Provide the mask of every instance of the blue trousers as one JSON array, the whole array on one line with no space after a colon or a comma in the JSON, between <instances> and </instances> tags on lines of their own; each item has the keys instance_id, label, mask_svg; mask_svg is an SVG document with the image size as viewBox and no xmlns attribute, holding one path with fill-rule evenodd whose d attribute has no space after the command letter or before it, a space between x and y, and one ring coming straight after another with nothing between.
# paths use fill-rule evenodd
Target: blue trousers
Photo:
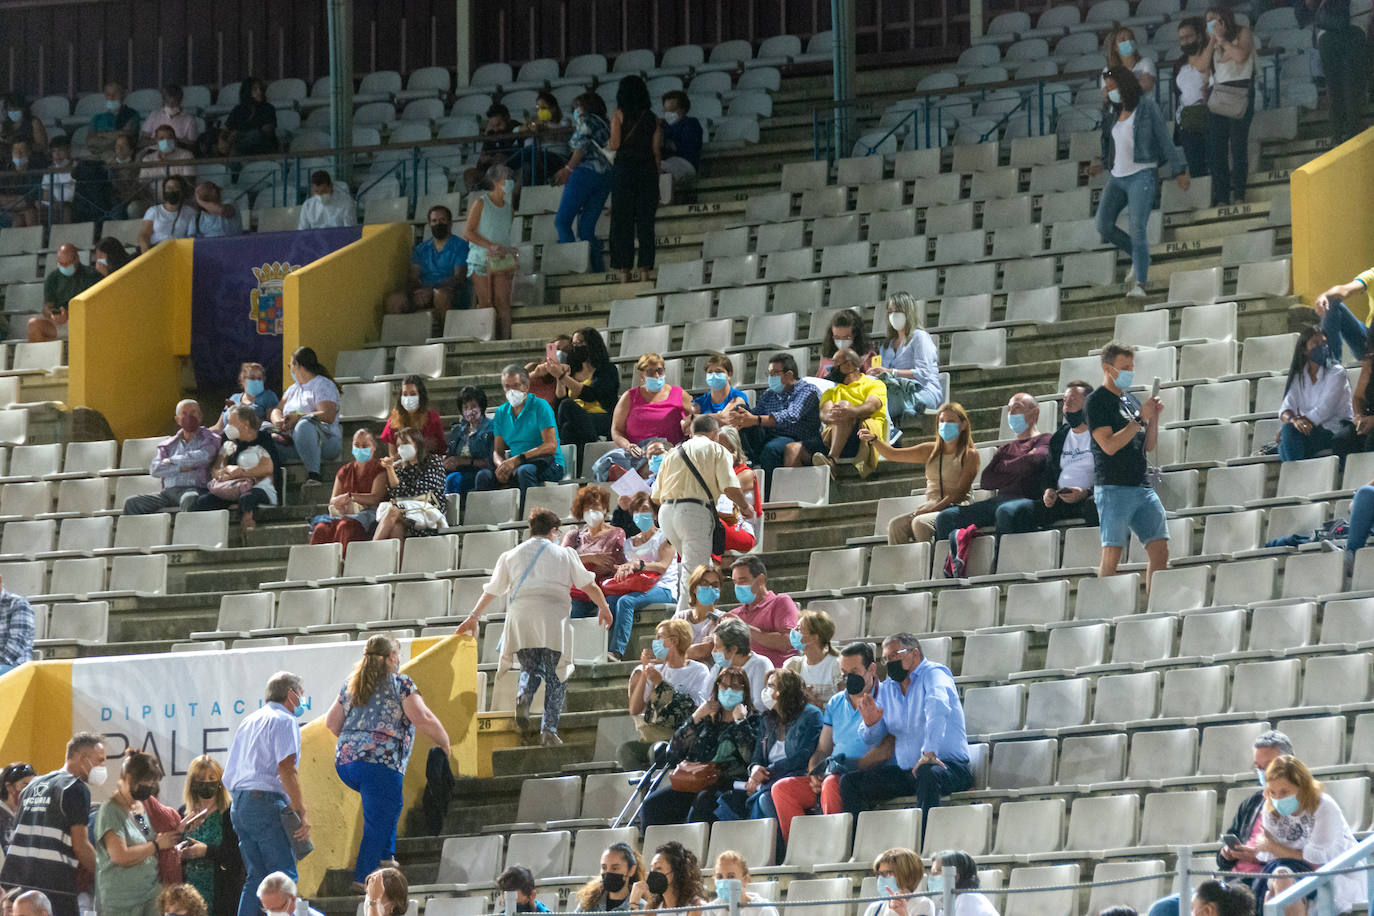
<instances>
[{"instance_id":1,"label":"blue trousers","mask_svg":"<svg viewBox=\"0 0 1374 916\"><path fill-rule=\"evenodd\" d=\"M1353 553L1366 546L1371 531L1374 527L1374 486L1366 485L1355 492L1351 504L1346 549Z\"/></svg>"},{"instance_id":2,"label":"blue trousers","mask_svg":"<svg viewBox=\"0 0 1374 916\"><path fill-rule=\"evenodd\" d=\"M362 883L382 860L394 858L398 820L403 808L403 774L385 765L367 761L355 761L335 767L343 783L361 795L364 822L362 836L355 865L354 880Z\"/></svg>"},{"instance_id":3,"label":"blue trousers","mask_svg":"<svg viewBox=\"0 0 1374 916\"><path fill-rule=\"evenodd\" d=\"M839 789L844 810L857 816L862 811L875 809L881 801L904 795L915 795L922 812L922 843L928 819L928 810L939 805L942 796L971 788L973 781L968 761L944 760L942 768L928 763L917 766L914 771L898 766L882 766L849 772L841 777Z\"/></svg>"},{"instance_id":4,"label":"blue trousers","mask_svg":"<svg viewBox=\"0 0 1374 916\"><path fill-rule=\"evenodd\" d=\"M465 468L449 473L446 477L445 493L465 494L473 490L476 486L479 469L475 468Z\"/></svg>"},{"instance_id":5,"label":"blue trousers","mask_svg":"<svg viewBox=\"0 0 1374 916\"><path fill-rule=\"evenodd\" d=\"M800 440L760 427L751 427L740 431L743 446L747 455L765 471L765 501L770 497L773 471L784 464L784 451L790 443L800 441L804 449L813 454L819 453L824 454L828 451L820 437L819 431L809 440Z\"/></svg>"},{"instance_id":6,"label":"blue trousers","mask_svg":"<svg viewBox=\"0 0 1374 916\"><path fill-rule=\"evenodd\" d=\"M1341 302L1332 301L1322 323L1322 330L1332 354L1337 361L1341 361L1343 357L1343 343L1349 346L1355 355L1364 356L1370 329Z\"/></svg>"},{"instance_id":7,"label":"blue trousers","mask_svg":"<svg viewBox=\"0 0 1374 916\"><path fill-rule=\"evenodd\" d=\"M1153 204L1157 180L1154 168L1149 167L1124 178L1110 177L1102 192L1096 216L1096 226L1101 239L1131 255L1136 282L1143 285L1146 281L1150 264L1149 242L1147 235L1148 220ZM1129 234L1117 227L1116 222L1122 210L1129 207Z\"/></svg>"},{"instance_id":8,"label":"blue trousers","mask_svg":"<svg viewBox=\"0 0 1374 916\"><path fill-rule=\"evenodd\" d=\"M562 479L563 471L562 466L547 458L543 458L520 465L516 470L513 476L515 484L523 492L530 487L543 482L556 482ZM479 490L491 490L504 486L497 480L494 469L483 469L477 472L474 489Z\"/></svg>"},{"instance_id":9,"label":"blue trousers","mask_svg":"<svg viewBox=\"0 0 1374 916\"><path fill-rule=\"evenodd\" d=\"M291 433L291 442L287 444L278 443L277 448L284 458L298 457L309 473L320 474L322 459L336 459L341 453L341 436L331 434L328 427L310 420L300 420Z\"/></svg>"},{"instance_id":10,"label":"blue trousers","mask_svg":"<svg viewBox=\"0 0 1374 916\"><path fill-rule=\"evenodd\" d=\"M1353 426L1344 425L1338 433L1321 426L1315 426L1309 434L1303 435L1292 423L1282 425L1280 430L1279 455L1282 461L1292 461L1315 457L1321 452L1330 449L1343 456L1349 451L1353 443Z\"/></svg>"},{"instance_id":11,"label":"blue trousers","mask_svg":"<svg viewBox=\"0 0 1374 916\"><path fill-rule=\"evenodd\" d=\"M573 170L566 183L554 221L560 244L574 242L573 223L577 220L577 231L576 240L588 242L590 269L592 273L603 273L605 268L601 245L596 235L596 226L610 192L609 174L597 172L586 166L580 166Z\"/></svg>"},{"instance_id":12,"label":"blue trousers","mask_svg":"<svg viewBox=\"0 0 1374 916\"><path fill-rule=\"evenodd\" d=\"M257 916L260 908L257 891L262 880L269 874L278 871L284 872L294 880L298 877L296 861L289 838L281 822L281 811L288 807L288 800L282 794L253 790L240 790L233 793L231 809L231 820L238 837L240 852L245 871L245 878L238 908L238 916Z\"/></svg>"},{"instance_id":13,"label":"blue trousers","mask_svg":"<svg viewBox=\"0 0 1374 916\"><path fill-rule=\"evenodd\" d=\"M628 646L634 621L640 608L646 605L659 603L675 605L678 599L666 589L657 586L644 592L624 594L618 597L612 605L614 620L610 638L610 651L623 657Z\"/></svg>"}]
</instances>

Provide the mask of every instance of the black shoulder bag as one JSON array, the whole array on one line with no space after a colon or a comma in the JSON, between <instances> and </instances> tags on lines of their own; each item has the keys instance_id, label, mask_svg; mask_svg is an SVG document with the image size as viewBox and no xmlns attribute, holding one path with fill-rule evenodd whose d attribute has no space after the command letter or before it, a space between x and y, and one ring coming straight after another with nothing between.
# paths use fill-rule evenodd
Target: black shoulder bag
<instances>
[{"instance_id":1,"label":"black shoulder bag","mask_svg":"<svg viewBox=\"0 0 1374 916\"><path fill-rule=\"evenodd\" d=\"M707 494L707 507L711 513L713 521L712 542L712 554L716 556L723 555L726 543L726 532L723 524L715 507L716 498L700 473L685 451L685 444L679 447L679 452L689 470Z\"/></svg>"}]
</instances>

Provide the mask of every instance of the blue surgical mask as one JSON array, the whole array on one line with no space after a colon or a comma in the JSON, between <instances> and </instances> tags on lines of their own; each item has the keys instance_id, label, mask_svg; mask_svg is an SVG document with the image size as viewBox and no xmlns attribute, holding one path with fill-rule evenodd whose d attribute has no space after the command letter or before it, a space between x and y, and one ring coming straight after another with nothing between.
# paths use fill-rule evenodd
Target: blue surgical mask
<instances>
[{"instance_id":1,"label":"blue surgical mask","mask_svg":"<svg viewBox=\"0 0 1374 916\"><path fill-rule=\"evenodd\" d=\"M371 459L373 449L365 447L353 447L352 452L354 459L359 463L365 463Z\"/></svg>"},{"instance_id":2,"label":"blue surgical mask","mask_svg":"<svg viewBox=\"0 0 1374 916\"><path fill-rule=\"evenodd\" d=\"M731 688L720 688L717 693L718 700L722 708L727 711L732 710L743 703L744 699L744 694L742 690Z\"/></svg>"},{"instance_id":3,"label":"blue surgical mask","mask_svg":"<svg viewBox=\"0 0 1374 916\"><path fill-rule=\"evenodd\" d=\"M10 121L16 123L20 122L24 113L20 110L8 110L7 115Z\"/></svg>"},{"instance_id":4,"label":"blue surgical mask","mask_svg":"<svg viewBox=\"0 0 1374 916\"><path fill-rule=\"evenodd\" d=\"M696 596L699 603L703 605L710 606L716 604L720 598L720 591L718 587L702 585L697 587L696 592Z\"/></svg>"},{"instance_id":5,"label":"blue surgical mask","mask_svg":"<svg viewBox=\"0 0 1374 916\"><path fill-rule=\"evenodd\" d=\"M664 455L660 453L649 457L648 464L648 468L651 474L657 474L662 466Z\"/></svg>"},{"instance_id":6,"label":"blue surgical mask","mask_svg":"<svg viewBox=\"0 0 1374 916\"><path fill-rule=\"evenodd\" d=\"M767 380L767 384L770 391L776 393L781 393L784 389L784 385L780 377L770 375Z\"/></svg>"},{"instance_id":7,"label":"blue surgical mask","mask_svg":"<svg viewBox=\"0 0 1374 916\"><path fill-rule=\"evenodd\" d=\"M927 875L927 890L932 893L937 894L942 894L944 889L944 876L942 875Z\"/></svg>"},{"instance_id":8,"label":"blue surgical mask","mask_svg":"<svg viewBox=\"0 0 1374 916\"><path fill-rule=\"evenodd\" d=\"M1125 390L1132 386L1134 379L1134 372L1130 369L1118 369L1115 384L1119 389Z\"/></svg>"},{"instance_id":9,"label":"blue surgical mask","mask_svg":"<svg viewBox=\"0 0 1374 916\"><path fill-rule=\"evenodd\" d=\"M714 885L717 898L727 903L741 901L743 888L741 879L719 878L715 880Z\"/></svg>"},{"instance_id":10,"label":"blue surgical mask","mask_svg":"<svg viewBox=\"0 0 1374 916\"><path fill-rule=\"evenodd\" d=\"M1008 415L1008 423L1010 428L1014 434L1019 435L1027 430L1029 425L1026 416L1023 414L1012 413Z\"/></svg>"},{"instance_id":11,"label":"blue surgical mask","mask_svg":"<svg viewBox=\"0 0 1374 916\"><path fill-rule=\"evenodd\" d=\"M666 378L659 376L647 376L644 381L644 387L650 392L657 392L663 389L666 383Z\"/></svg>"},{"instance_id":12,"label":"blue surgical mask","mask_svg":"<svg viewBox=\"0 0 1374 916\"><path fill-rule=\"evenodd\" d=\"M652 513L644 512L633 514L633 521L641 532L646 532L654 527L654 517Z\"/></svg>"},{"instance_id":13,"label":"blue surgical mask","mask_svg":"<svg viewBox=\"0 0 1374 916\"><path fill-rule=\"evenodd\" d=\"M167 138L162 138L157 141L157 148L161 153L168 154L175 148L175 141Z\"/></svg>"},{"instance_id":14,"label":"blue surgical mask","mask_svg":"<svg viewBox=\"0 0 1374 916\"><path fill-rule=\"evenodd\" d=\"M1133 55L1135 51L1135 46L1133 40L1128 39L1118 42L1118 50L1122 57L1128 57Z\"/></svg>"},{"instance_id":15,"label":"blue surgical mask","mask_svg":"<svg viewBox=\"0 0 1374 916\"><path fill-rule=\"evenodd\" d=\"M106 109L111 112L117 112L122 107L122 103L120 100L112 99L107 99L105 102Z\"/></svg>"},{"instance_id":16,"label":"blue surgical mask","mask_svg":"<svg viewBox=\"0 0 1374 916\"><path fill-rule=\"evenodd\" d=\"M727 663L724 653L719 651L713 651L712 656L713 662L716 667L725 668Z\"/></svg>"},{"instance_id":17,"label":"blue surgical mask","mask_svg":"<svg viewBox=\"0 0 1374 916\"><path fill-rule=\"evenodd\" d=\"M513 194L515 184L514 180L508 178L503 183L504 194L509 195Z\"/></svg>"},{"instance_id":18,"label":"blue surgical mask","mask_svg":"<svg viewBox=\"0 0 1374 916\"><path fill-rule=\"evenodd\" d=\"M1273 799L1273 805L1276 812L1281 815L1287 817L1294 815L1299 810L1299 801L1296 794L1281 798Z\"/></svg>"},{"instance_id":19,"label":"blue surgical mask","mask_svg":"<svg viewBox=\"0 0 1374 916\"><path fill-rule=\"evenodd\" d=\"M654 657L661 660L666 658L668 654L667 646L663 640L659 638L652 639L651 649Z\"/></svg>"},{"instance_id":20,"label":"blue surgical mask","mask_svg":"<svg viewBox=\"0 0 1374 916\"><path fill-rule=\"evenodd\" d=\"M896 896L900 894L900 890L894 876L880 876L877 880L877 890L879 895L888 896Z\"/></svg>"},{"instance_id":21,"label":"blue surgical mask","mask_svg":"<svg viewBox=\"0 0 1374 916\"><path fill-rule=\"evenodd\" d=\"M728 379L726 374L722 372L707 373L706 380L709 388L713 390L720 390L725 389L728 385Z\"/></svg>"},{"instance_id":22,"label":"blue surgical mask","mask_svg":"<svg viewBox=\"0 0 1374 916\"><path fill-rule=\"evenodd\" d=\"M1309 361L1319 366L1325 366L1329 360L1330 354L1329 347L1325 344L1321 344L1311 349L1308 354Z\"/></svg>"},{"instance_id":23,"label":"blue surgical mask","mask_svg":"<svg viewBox=\"0 0 1374 916\"><path fill-rule=\"evenodd\" d=\"M938 433L941 439L946 442L952 442L959 436L959 426L957 422L943 421L938 424Z\"/></svg>"},{"instance_id":24,"label":"blue surgical mask","mask_svg":"<svg viewBox=\"0 0 1374 916\"><path fill-rule=\"evenodd\" d=\"M794 629L789 632L789 642L793 649L797 651L801 651L803 647L803 639L802 635L798 629Z\"/></svg>"},{"instance_id":25,"label":"blue surgical mask","mask_svg":"<svg viewBox=\"0 0 1374 916\"><path fill-rule=\"evenodd\" d=\"M1210 35L1215 34L1219 20L1211 20L1206 23L1206 32Z\"/></svg>"},{"instance_id":26,"label":"blue surgical mask","mask_svg":"<svg viewBox=\"0 0 1374 916\"><path fill-rule=\"evenodd\" d=\"M58 270L61 275L68 277L74 276L76 272L76 264L70 265L59 265Z\"/></svg>"},{"instance_id":27,"label":"blue surgical mask","mask_svg":"<svg viewBox=\"0 0 1374 916\"><path fill-rule=\"evenodd\" d=\"M1264 788L1266 784L1265 770L1257 767L1255 771L1257 775L1258 783L1260 788Z\"/></svg>"},{"instance_id":28,"label":"blue surgical mask","mask_svg":"<svg viewBox=\"0 0 1374 916\"><path fill-rule=\"evenodd\" d=\"M755 601L755 595L752 585L748 585L734 584L734 593L737 601L742 604L747 604Z\"/></svg>"},{"instance_id":29,"label":"blue surgical mask","mask_svg":"<svg viewBox=\"0 0 1374 916\"><path fill-rule=\"evenodd\" d=\"M1114 88L1108 91L1108 99L1113 104L1121 104L1122 98L1120 91Z\"/></svg>"},{"instance_id":30,"label":"blue surgical mask","mask_svg":"<svg viewBox=\"0 0 1374 916\"><path fill-rule=\"evenodd\" d=\"M265 388L264 380L260 379L245 379L244 389L246 393L254 397L258 397L264 392Z\"/></svg>"}]
</instances>

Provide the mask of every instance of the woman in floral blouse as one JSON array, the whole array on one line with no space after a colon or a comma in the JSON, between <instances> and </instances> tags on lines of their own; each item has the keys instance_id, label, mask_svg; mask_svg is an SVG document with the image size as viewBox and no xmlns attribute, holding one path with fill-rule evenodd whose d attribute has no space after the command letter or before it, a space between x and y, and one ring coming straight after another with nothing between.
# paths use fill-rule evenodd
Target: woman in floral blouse
<instances>
[{"instance_id":1,"label":"woman in floral blouse","mask_svg":"<svg viewBox=\"0 0 1374 916\"><path fill-rule=\"evenodd\" d=\"M380 633L367 640L365 651L326 716L326 726L338 737L335 762L339 779L362 796L364 826L355 868L353 893L364 893L363 880L380 865L394 865L396 829L403 805L402 784L416 728L449 756L451 743L441 722L427 707L410 677L398 673L400 662L398 642Z\"/></svg>"},{"instance_id":2,"label":"woman in floral blouse","mask_svg":"<svg viewBox=\"0 0 1374 916\"><path fill-rule=\"evenodd\" d=\"M414 430L402 427L395 436L397 455L379 459L387 475L387 502L379 506L373 541L437 534L443 522L446 499L444 492L446 477L442 458L428 451L422 436Z\"/></svg>"}]
</instances>

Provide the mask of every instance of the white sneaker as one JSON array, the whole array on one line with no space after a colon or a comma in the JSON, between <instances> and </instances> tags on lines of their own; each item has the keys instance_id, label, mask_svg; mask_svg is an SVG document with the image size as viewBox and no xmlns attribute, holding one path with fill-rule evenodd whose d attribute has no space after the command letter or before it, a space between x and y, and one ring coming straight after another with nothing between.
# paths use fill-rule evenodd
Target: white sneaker
<instances>
[{"instance_id":1,"label":"white sneaker","mask_svg":"<svg viewBox=\"0 0 1374 916\"><path fill-rule=\"evenodd\" d=\"M1126 298L1145 298L1148 294L1141 284L1137 283L1126 293Z\"/></svg>"}]
</instances>

